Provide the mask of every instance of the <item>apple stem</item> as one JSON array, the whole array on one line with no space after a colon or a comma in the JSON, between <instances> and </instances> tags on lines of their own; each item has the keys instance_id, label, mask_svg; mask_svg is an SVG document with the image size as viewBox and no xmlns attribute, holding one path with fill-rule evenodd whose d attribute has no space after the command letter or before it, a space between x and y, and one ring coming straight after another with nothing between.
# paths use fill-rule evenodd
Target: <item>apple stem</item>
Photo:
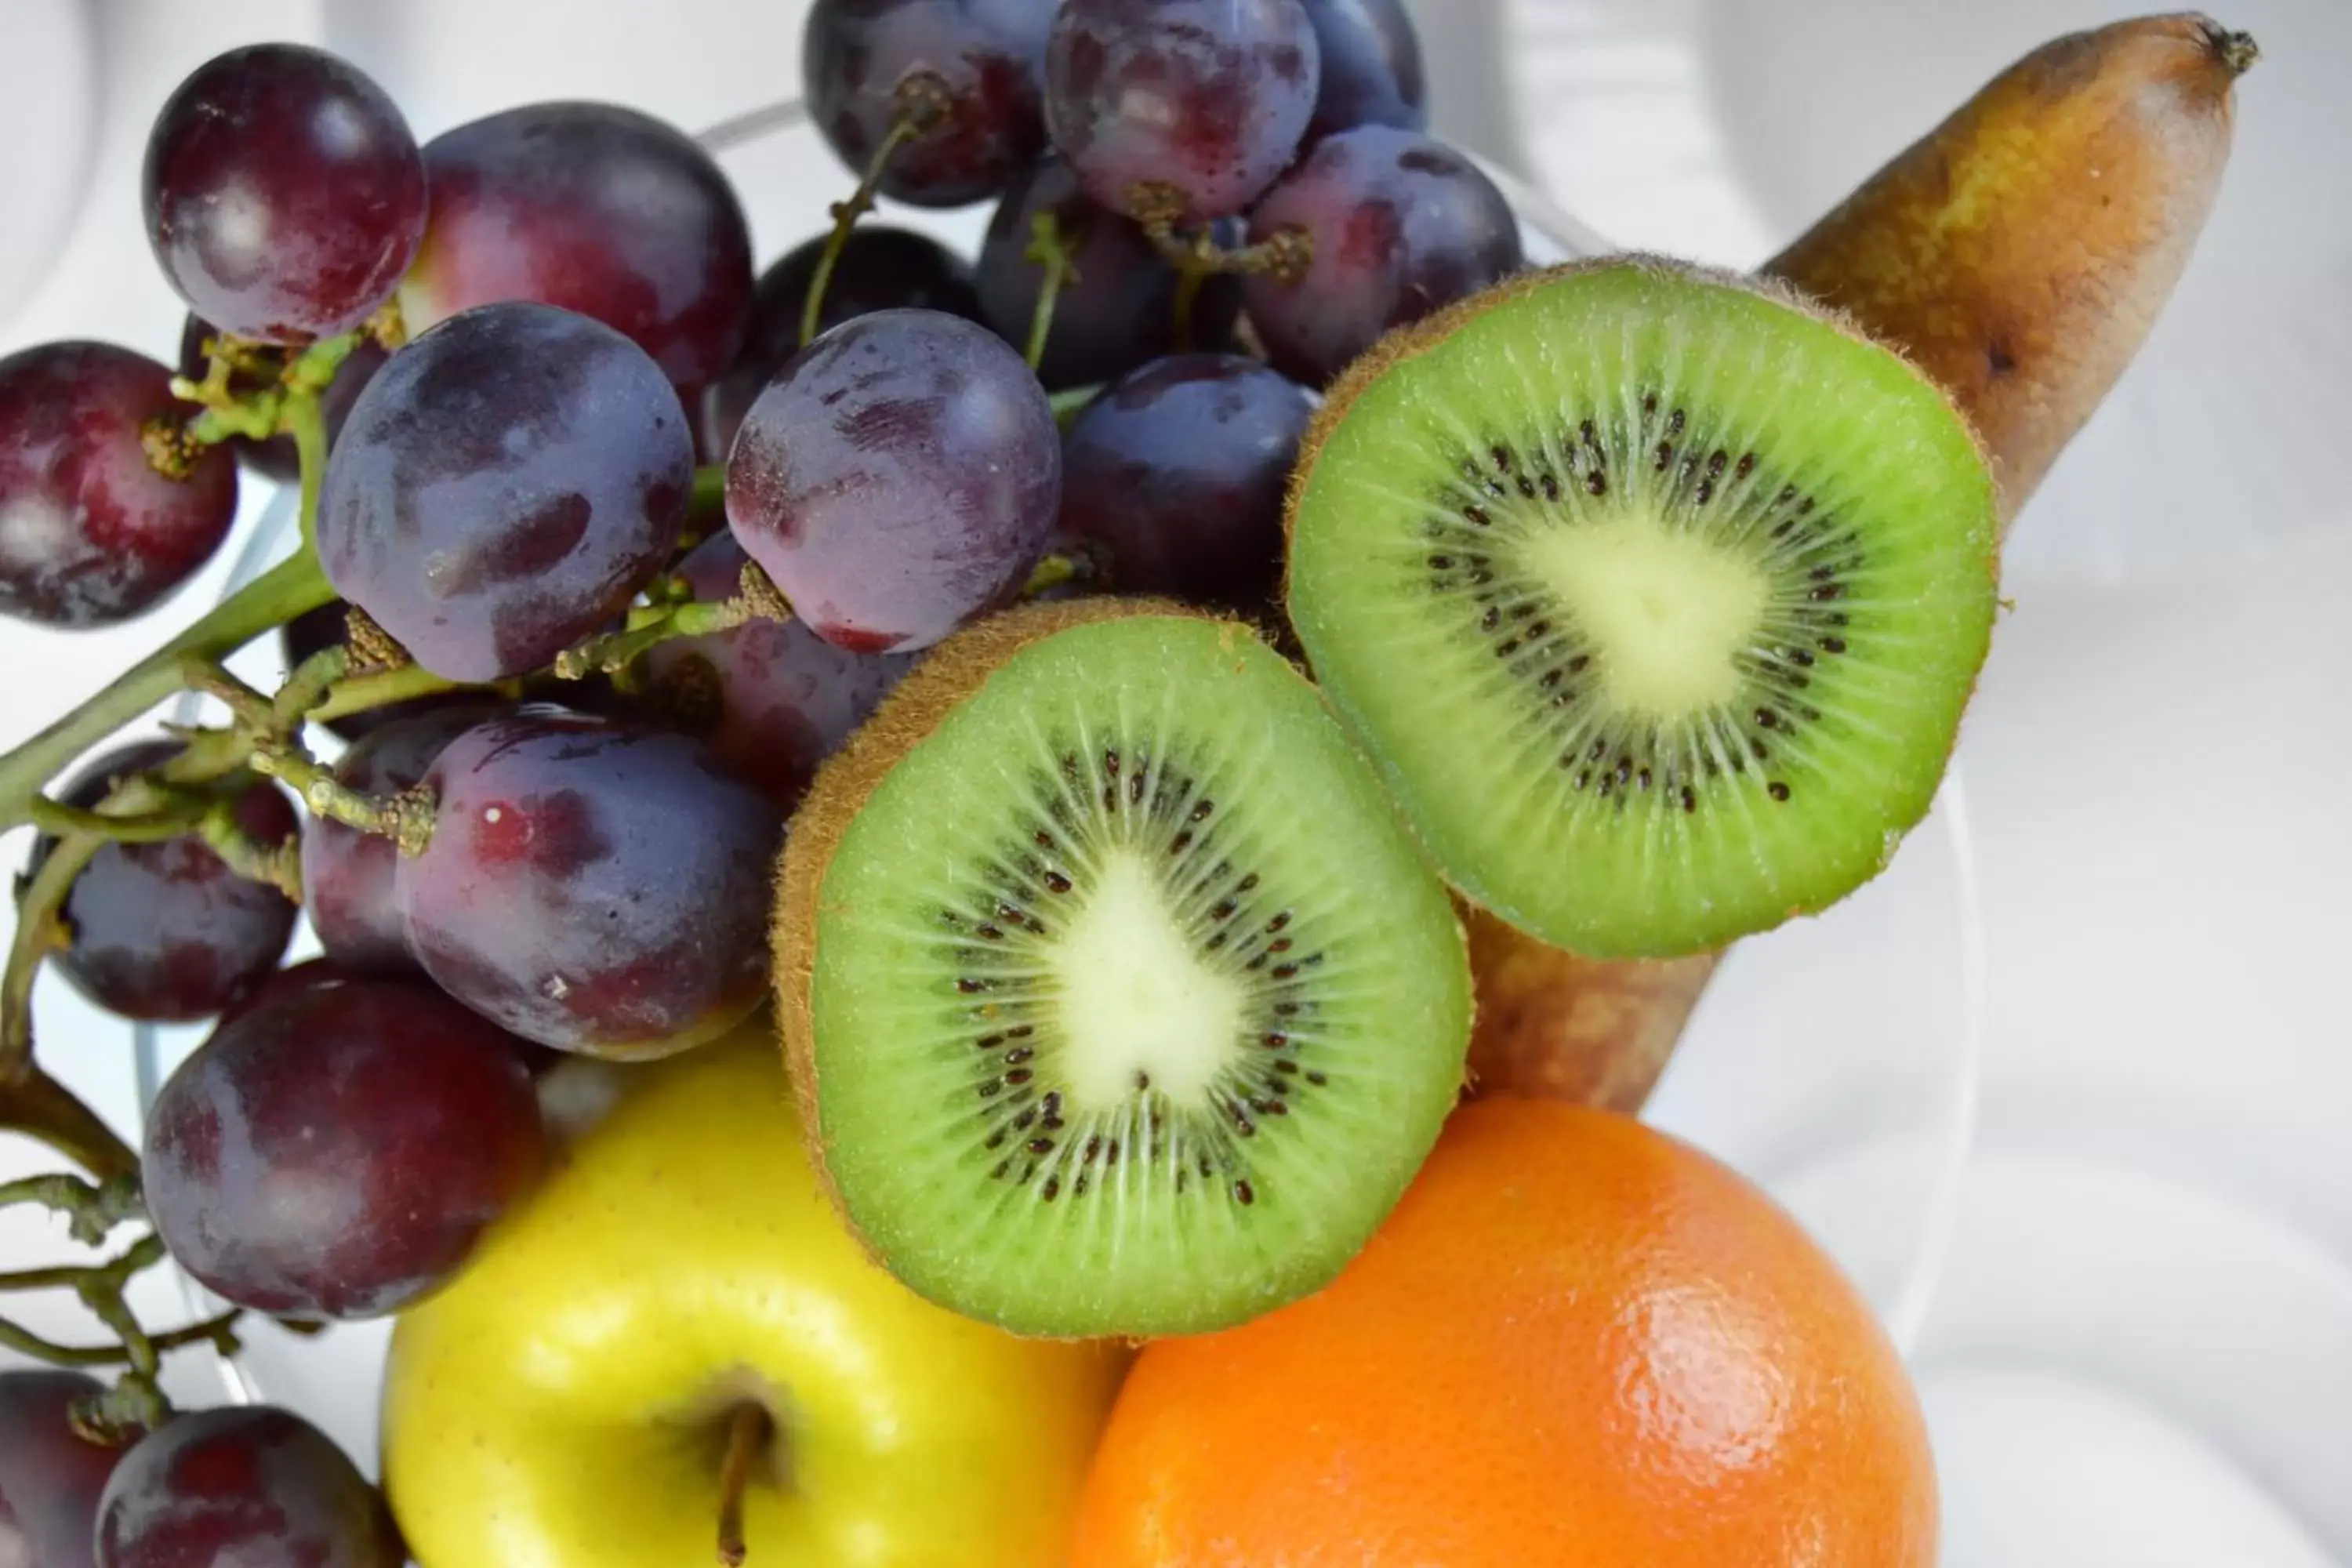
<instances>
[{"instance_id":1,"label":"apple stem","mask_svg":"<svg viewBox=\"0 0 2352 1568\"><path fill-rule=\"evenodd\" d=\"M769 1433L770 1422L765 1410L754 1403L739 1405L731 1415L720 1476L721 1498L717 1542L718 1561L727 1568L740 1568L748 1554L743 1536L743 1501L753 1465Z\"/></svg>"}]
</instances>

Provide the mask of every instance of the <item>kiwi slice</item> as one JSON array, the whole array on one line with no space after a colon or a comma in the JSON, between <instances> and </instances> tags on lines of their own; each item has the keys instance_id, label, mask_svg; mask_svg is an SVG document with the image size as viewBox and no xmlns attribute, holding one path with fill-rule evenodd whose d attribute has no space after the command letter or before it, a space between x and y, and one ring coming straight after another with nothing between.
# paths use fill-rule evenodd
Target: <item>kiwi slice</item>
<instances>
[{"instance_id":1,"label":"kiwi slice","mask_svg":"<svg viewBox=\"0 0 2352 1568\"><path fill-rule=\"evenodd\" d=\"M1141 1336L1226 1327L1305 1294L1330 1279L1387 1215L1428 1151L1463 1081L1471 999L1465 939L1447 896L1366 763L1308 683L1245 626L1146 600L1034 605L987 620L940 645L814 780L784 855L776 933L780 1018L818 1162L851 1225L890 1271L936 1303L1022 1333Z\"/></svg>"},{"instance_id":2,"label":"kiwi slice","mask_svg":"<svg viewBox=\"0 0 2352 1568\"><path fill-rule=\"evenodd\" d=\"M1671 956L1697 952L1832 904L1875 874L1931 804L1987 647L1996 606L1996 512L1992 479L1973 435L1943 393L1897 355L1792 293L1649 258L1616 258L1517 278L1392 338L1342 377L1310 430L1290 499L1288 607L1297 636L1335 708L1366 744L1444 874L1475 902L1545 942L1594 956Z\"/></svg>"}]
</instances>

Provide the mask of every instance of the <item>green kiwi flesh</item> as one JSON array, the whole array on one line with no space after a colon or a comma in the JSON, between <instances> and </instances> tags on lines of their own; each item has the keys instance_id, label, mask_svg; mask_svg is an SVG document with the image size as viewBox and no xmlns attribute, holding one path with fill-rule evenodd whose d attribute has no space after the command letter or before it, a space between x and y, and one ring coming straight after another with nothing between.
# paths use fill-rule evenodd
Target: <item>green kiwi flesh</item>
<instances>
[{"instance_id":1,"label":"green kiwi flesh","mask_svg":"<svg viewBox=\"0 0 2352 1568\"><path fill-rule=\"evenodd\" d=\"M1067 626L1026 642L989 622L932 655L933 662L992 661L935 715L942 669L919 670L861 739L815 785L794 837L814 818L822 868L786 861L781 941L810 944L780 963L788 1034L827 1177L850 1223L892 1273L937 1303L1021 1333L1076 1337L1193 1332L1231 1325L1307 1293L1331 1279L1392 1208L1432 1145L1462 1083L1471 1002L1465 940L1447 895L1366 763L1306 679L1243 626L1144 609Z\"/></svg>"},{"instance_id":2,"label":"green kiwi flesh","mask_svg":"<svg viewBox=\"0 0 2352 1568\"><path fill-rule=\"evenodd\" d=\"M1396 338L1342 378L1311 431L1291 496L1288 612L1332 705L1365 743L1443 871L1468 898L1541 941L1591 956L1671 956L1700 951L1834 903L1874 875L1932 805L1996 615L1996 510L1992 479L1973 436L1944 395L1897 355L1788 294L1673 264L1631 257L1518 279Z\"/></svg>"}]
</instances>

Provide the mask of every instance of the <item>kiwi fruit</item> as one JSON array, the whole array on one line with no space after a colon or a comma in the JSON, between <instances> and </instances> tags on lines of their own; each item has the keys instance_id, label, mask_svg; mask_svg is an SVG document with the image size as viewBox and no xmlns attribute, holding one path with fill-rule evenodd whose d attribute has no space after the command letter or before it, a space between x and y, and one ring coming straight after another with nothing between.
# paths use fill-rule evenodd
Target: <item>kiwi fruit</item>
<instances>
[{"instance_id":1,"label":"kiwi fruit","mask_svg":"<svg viewBox=\"0 0 2352 1568\"><path fill-rule=\"evenodd\" d=\"M1943 392L1895 353L1784 289L1646 257L1617 257L1518 277L1393 336L1345 374L1310 428L1289 496L1287 611L1330 703L1366 746L1444 874L1473 901L1541 942L1596 957L1668 957L1700 952L1837 901L1876 873L1933 801L1990 637L1998 570L1994 484L1974 435Z\"/></svg>"},{"instance_id":2,"label":"kiwi fruit","mask_svg":"<svg viewBox=\"0 0 2352 1568\"><path fill-rule=\"evenodd\" d=\"M1471 1001L1465 940L1446 891L1363 759L1311 685L1245 626L1153 601L1096 599L1027 606L977 623L929 655L814 781L783 856L775 931L779 1016L814 1156L850 1225L889 1271L936 1303L1020 1333L1070 1337L1159 1335L1227 1327L1309 1292L1332 1279L1391 1210L1431 1147L1463 1082Z\"/></svg>"}]
</instances>

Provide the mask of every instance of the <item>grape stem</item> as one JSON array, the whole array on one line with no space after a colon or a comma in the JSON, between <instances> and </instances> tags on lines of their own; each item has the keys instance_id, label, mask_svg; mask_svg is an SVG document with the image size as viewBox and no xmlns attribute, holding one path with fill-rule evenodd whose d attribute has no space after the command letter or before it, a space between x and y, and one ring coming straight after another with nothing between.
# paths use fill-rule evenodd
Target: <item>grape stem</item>
<instances>
[{"instance_id":1,"label":"grape stem","mask_svg":"<svg viewBox=\"0 0 2352 1568\"><path fill-rule=\"evenodd\" d=\"M311 552L305 550L232 595L190 627L79 706L0 760L0 832L33 821L35 801L45 786L79 754L185 686L187 659L217 661L294 616L331 601L335 595Z\"/></svg>"},{"instance_id":2,"label":"grape stem","mask_svg":"<svg viewBox=\"0 0 2352 1568\"><path fill-rule=\"evenodd\" d=\"M1076 423L1077 418L1106 389L1104 384L1094 384L1049 395L1048 401L1059 428L1066 433Z\"/></svg>"},{"instance_id":3,"label":"grape stem","mask_svg":"<svg viewBox=\"0 0 2352 1568\"><path fill-rule=\"evenodd\" d=\"M273 888L299 907L303 899L299 835L290 836L275 845L262 845L245 832L237 819L234 800L216 801L203 821L199 832L206 844L236 875Z\"/></svg>"},{"instance_id":4,"label":"grape stem","mask_svg":"<svg viewBox=\"0 0 2352 1568\"><path fill-rule=\"evenodd\" d=\"M683 602L643 606L631 613L631 626L620 632L599 636L558 655L552 671L560 679L577 680L597 672L620 674L648 650L672 639L706 636L732 629L757 618L785 622L793 618L792 607L758 563L746 561L740 574L737 593L725 600Z\"/></svg>"},{"instance_id":5,"label":"grape stem","mask_svg":"<svg viewBox=\"0 0 2352 1568\"><path fill-rule=\"evenodd\" d=\"M722 463L699 466L695 470L688 510L688 517L701 517L723 511L727 472L726 465Z\"/></svg>"},{"instance_id":6,"label":"grape stem","mask_svg":"<svg viewBox=\"0 0 2352 1568\"><path fill-rule=\"evenodd\" d=\"M64 1173L46 1173L0 1184L0 1207L28 1204L43 1206L67 1218L71 1239L86 1246L100 1246L117 1226L145 1217L138 1173L127 1172L98 1184Z\"/></svg>"},{"instance_id":7,"label":"grape stem","mask_svg":"<svg viewBox=\"0 0 2352 1568\"><path fill-rule=\"evenodd\" d=\"M1212 226L1179 231L1187 208L1181 195L1172 188L1145 183L1130 191L1130 210L1155 250L1180 275L1174 307L1175 342L1180 351L1191 349L1196 301L1207 278L1219 274L1240 275L1265 274L1293 286L1303 280L1313 259L1313 237L1307 230L1295 226L1281 228L1257 243L1229 247L1219 245Z\"/></svg>"},{"instance_id":8,"label":"grape stem","mask_svg":"<svg viewBox=\"0 0 2352 1568\"><path fill-rule=\"evenodd\" d=\"M802 315L799 342L803 347L818 334L824 300L840 258L857 220L875 208L877 195L893 157L908 142L925 133L949 111L951 101L947 82L935 71L916 68L900 79L896 87L897 114L851 197L830 207L834 226L811 279Z\"/></svg>"},{"instance_id":9,"label":"grape stem","mask_svg":"<svg viewBox=\"0 0 2352 1568\"><path fill-rule=\"evenodd\" d=\"M1043 272L1025 350L1026 363L1034 373L1041 366L1052 327L1058 293L1067 283L1078 280L1071 248L1062 234L1056 215L1050 208L1034 215L1030 242L1024 251L1024 259L1041 268Z\"/></svg>"},{"instance_id":10,"label":"grape stem","mask_svg":"<svg viewBox=\"0 0 2352 1568\"><path fill-rule=\"evenodd\" d=\"M293 785L311 813L394 841L404 857L421 854L431 837L435 803L430 792L413 789L382 800L344 786L296 740L271 736L256 744L249 763L254 771Z\"/></svg>"},{"instance_id":11,"label":"grape stem","mask_svg":"<svg viewBox=\"0 0 2352 1568\"><path fill-rule=\"evenodd\" d=\"M0 1345L54 1365L68 1367L98 1367L125 1364L131 1357L125 1345L66 1346L44 1339L5 1319L0 1317ZM239 1310L231 1310L159 1335L146 1336L148 1344L159 1354L198 1343L211 1343L225 1355L235 1354L239 1346L234 1329L244 1314Z\"/></svg>"},{"instance_id":12,"label":"grape stem","mask_svg":"<svg viewBox=\"0 0 2352 1568\"><path fill-rule=\"evenodd\" d=\"M766 1411L754 1403L737 1405L730 1417L720 1474L720 1504L717 1537L717 1559L726 1568L740 1568L748 1553L743 1533L743 1505L752 1468L772 1426Z\"/></svg>"}]
</instances>

